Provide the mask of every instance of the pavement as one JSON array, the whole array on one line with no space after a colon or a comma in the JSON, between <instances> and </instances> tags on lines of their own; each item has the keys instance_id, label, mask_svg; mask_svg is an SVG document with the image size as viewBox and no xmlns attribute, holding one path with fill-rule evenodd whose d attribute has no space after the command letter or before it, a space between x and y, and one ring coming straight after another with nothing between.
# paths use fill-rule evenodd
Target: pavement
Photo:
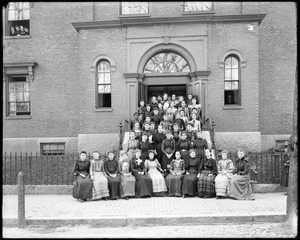
<instances>
[{"instance_id":1,"label":"pavement","mask_svg":"<svg viewBox=\"0 0 300 240\"><path fill-rule=\"evenodd\" d=\"M92 227L132 227L190 225L243 224L266 223L279 223L284 221L286 210L286 204L287 196L280 192L278 193L256 193L254 201L250 201L237 200L229 198L219 200L215 198L205 199L194 197L180 198L182 197L170 197L132 198L128 200L121 199L117 200L109 200L89 201L80 203L70 195L25 195L25 212L26 226L40 225L44 226L59 227L67 225L74 226L82 224L86 224ZM17 226L18 210L18 195L3 195L2 215L3 221L3 226L9 227L13 227Z\"/></svg>"}]
</instances>

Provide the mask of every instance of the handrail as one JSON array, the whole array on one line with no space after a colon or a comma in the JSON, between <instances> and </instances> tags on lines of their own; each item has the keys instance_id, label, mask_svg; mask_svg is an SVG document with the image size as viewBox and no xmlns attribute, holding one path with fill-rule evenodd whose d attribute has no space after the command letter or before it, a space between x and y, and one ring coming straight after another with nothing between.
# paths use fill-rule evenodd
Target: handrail
<instances>
[{"instance_id":1,"label":"handrail","mask_svg":"<svg viewBox=\"0 0 300 240\"><path fill-rule=\"evenodd\" d=\"M116 158L119 159L121 150L122 150L122 144L124 139L125 131L126 133L129 129L129 121L125 119L122 124L122 122L120 122L118 127L120 128L119 131L119 143L116 154Z\"/></svg>"},{"instance_id":2,"label":"handrail","mask_svg":"<svg viewBox=\"0 0 300 240\"><path fill-rule=\"evenodd\" d=\"M216 160L218 159L218 151L215 141L215 123L208 118L207 121L207 130L209 131L211 139L212 145L212 150L213 150L215 154Z\"/></svg>"}]
</instances>

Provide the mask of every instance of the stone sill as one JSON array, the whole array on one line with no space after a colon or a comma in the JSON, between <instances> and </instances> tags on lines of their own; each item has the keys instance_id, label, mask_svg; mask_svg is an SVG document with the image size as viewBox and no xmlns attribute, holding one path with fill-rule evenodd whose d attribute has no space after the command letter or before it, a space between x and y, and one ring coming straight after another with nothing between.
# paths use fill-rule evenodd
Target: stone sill
<instances>
[{"instance_id":1,"label":"stone sill","mask_svg":"<svg viewBox=\"0 0 300 240\"><path fill-rule=\"evenodd\" d=\"M121 19L126 18L136 18L145 17L149 17L152 15L148 14L122 14L124 15L119 15L120 20Z\"/></svg>"},{"instance_id":2,"label":"stone sill","mask_svg":"<svg viewBox=\"0 0 300 240\"><path fill-rule=\"evenodd\" d=\"M28 39L32 37L29 35L25 36L4 36L4 39Z\"/></svg>"},{"instance_id":3,"label":"stone sill","mask_svg":"<svg viewBox=\"0 0 300 240\"><path fill-rule=\"evenodd\" d=\"M111 112L114 110L111 108L98 108L100 109L96 109L93 111L98 112Z\"/></svg>"},{"instance_id":4,"label":"stone sill","mask_svg":"<svg viewBox=\"0 0 300 240\"><path fill-rule=\"evenodd\" d=\"M223 106L222 109L225 110L240 110L243 108L241 106L237 106L233 105L234 106Z\"/></svg>"},{"instance_id":5,"label":"stone sill","mask_svg":"<svg viewBox=\"0 0 300 240\"><path fill-rule=\"evenodd\" d=\"M215 14L215 11L185 11L187 12L183 12L182 15L198 15L211 14Z\"/></svg>"},{"instance_id":6,"label":"stone sill","mask_svg":"<svg viewBox=\"0 0 300 240\"><path fill-rule=\"evenodd\" d=\"M7 116L3 119L8 120L16 120L31 119L32 118L31 114L30 116Z\"/></svg>"}]
</instances>

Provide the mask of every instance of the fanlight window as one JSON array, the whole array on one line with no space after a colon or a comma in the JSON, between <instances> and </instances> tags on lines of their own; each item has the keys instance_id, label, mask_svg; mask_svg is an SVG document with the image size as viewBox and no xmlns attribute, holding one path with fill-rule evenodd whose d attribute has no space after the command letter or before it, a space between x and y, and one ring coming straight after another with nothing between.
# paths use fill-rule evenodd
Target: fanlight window
<instances>
[{"instance_id":1,"label":"fanlight window","mask_svg":"<svg viewBox=\"0 0 300 240\"><path fill-rule=\"evenodd\" d=\"M190 67L188 63L183 57L176 53L172 52L162 52L152 57L146 64L144 68L144 73L161 73L182 72L189 72L191 71Z\"/></svg>"}]
</instances>

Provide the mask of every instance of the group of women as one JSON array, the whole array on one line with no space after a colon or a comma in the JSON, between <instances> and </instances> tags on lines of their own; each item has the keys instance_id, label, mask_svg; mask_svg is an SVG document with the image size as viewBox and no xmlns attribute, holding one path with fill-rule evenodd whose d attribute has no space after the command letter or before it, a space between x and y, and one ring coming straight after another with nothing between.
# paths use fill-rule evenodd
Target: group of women
<instances>
[{"instance_id":1,"label":"group of women","mask_svg":"<svg viewBox=\"0 0 300 240\"><path fill-rule=\"evenodd\" d=\"M169 196L198 196L202 198L209 198L216 197L220 199L228 196L237 199L254 199L249 176L249 163L243 150L238 150L238 159L235 167L231 160L227 158L227 150L222 150L222 159L217 162L213 157L206 140L202 138L201 123L201 106L192 95L188 95L188 104L185 103L183 96L180 96L177 101L174 93L170 99L166 93L162 98L152 97L151 103L145 106L142 100L138 112L134 116L129 134L129 139L123 143L123 148L119 160L115 159L115 151L109 151L107 160L99 159L99 152L94 152L92 160L86 160L86 152L81 152L80 159L75 163L74 173L77 177L74 182L73 197L82 202L88 199L114 199L134 197Z\"/></svg>"}]
</instances>

